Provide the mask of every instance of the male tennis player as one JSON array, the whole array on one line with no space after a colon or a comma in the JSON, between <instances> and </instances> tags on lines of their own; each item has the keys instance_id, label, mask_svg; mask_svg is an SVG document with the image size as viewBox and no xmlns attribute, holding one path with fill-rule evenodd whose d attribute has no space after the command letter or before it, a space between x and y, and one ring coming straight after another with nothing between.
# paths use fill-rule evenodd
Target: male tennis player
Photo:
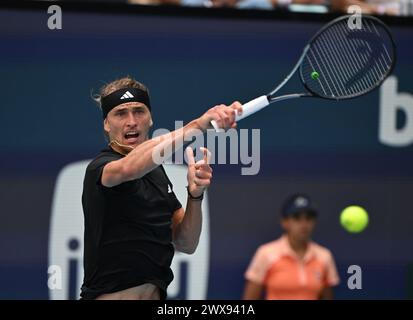
<instances>
[{"instance_id":1,"label":"male tennis player","mask_svg":"<svg viewBox=\"0 0 413 320\"><path fill-rule=\"evenodd\" d=\"M285 232L282 237L259 247L245 275L246 283L244 294L244 299L260 299L265 290L265 298L269 300L300 300L333 299L332 287L340 283L333 257L329 250L311 241L311 237L316 223L317 212L309 197L303 194L296 194L288 198L283 205L281 223Z\"/></svg>"},{"instance_id":2,"label":"male tennis player","mask_svg":"<svg viewBox=\"0 0 413 320\"><path fill-rule=\"evenodd\" d=\"M226 129L235 127L235 112L241 112L241 104L236 102L229 106L219 105L210 109L200 117L192 121L182 128L165 135L160 139L149 139L148 134L152 124L151 105L147 88L132 78L126 77L108 84L101 89L99 100L103 116L104 129L109 141L109 147L104 150L88 165L85 176L82 200L85 222L84 247L84 264L85 274L81 295L83 299L165 299L167 288L174 276L170 267L175 249L190 254L194 252L198 244L202 221L201 203L204 191L210 184L212 176L212 170L208 163L208 150L203 147L204 159L195 163L193 149L187 148L186 153L188 160L187 188L188 196L185 211L173 192L173 187L162 166L154 158L154 154L165 153L183 139L202 133L210 126L210 121L215 119L221 127Z\"/></svg>"}]
</instances>

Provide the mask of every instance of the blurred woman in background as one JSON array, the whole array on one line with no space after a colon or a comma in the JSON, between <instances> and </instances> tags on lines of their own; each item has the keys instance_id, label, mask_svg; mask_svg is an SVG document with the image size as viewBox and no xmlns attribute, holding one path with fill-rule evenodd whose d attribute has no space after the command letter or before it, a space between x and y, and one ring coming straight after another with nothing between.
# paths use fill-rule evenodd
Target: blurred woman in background
<instances>
[{"instance_id":1,"label":"blurred woman in background","mask_svg":"<svg viewBox=\"0 0 413 320\"><path fill-rule=\"evenodd\" d=\"M280 238L259 247L245 274L246 282L243 298L247 300L261 299L265 291L265 299L270 300L286 299L291 300L302 300L333 299L332 287L340 283L333 257L329 250L310 240L316 224L317 211L308 196L301 194L297 194L288 198L282 208L282 216L281 223L284 233Z\"/></svg>"}]
</instances>

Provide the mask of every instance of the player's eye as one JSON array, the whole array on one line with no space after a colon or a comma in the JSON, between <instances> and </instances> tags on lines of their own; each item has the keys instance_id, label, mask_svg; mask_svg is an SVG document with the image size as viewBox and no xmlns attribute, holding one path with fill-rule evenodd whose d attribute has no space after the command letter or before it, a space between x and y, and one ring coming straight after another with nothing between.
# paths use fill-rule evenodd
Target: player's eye
<instances>
[{"instance_id":1,"label":"player's eye","mask_svg":"<svg viewBox=\"0 0 413 320\"><path fill-rule=\"evenodd\" d=\"M136 108L138 109L134 109L133 113L136 114L143 114L144 112L143 108Z\"/></svg>"}]
</instances>

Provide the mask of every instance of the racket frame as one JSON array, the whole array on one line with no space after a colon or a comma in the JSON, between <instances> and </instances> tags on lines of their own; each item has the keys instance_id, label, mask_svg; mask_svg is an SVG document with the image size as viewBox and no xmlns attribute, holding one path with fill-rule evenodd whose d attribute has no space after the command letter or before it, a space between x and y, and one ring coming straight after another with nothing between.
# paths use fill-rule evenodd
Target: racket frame
<instances>
[{"instance_id":1,"label":"racket frame","mask_svg":"<svg viewBox=\"0 0 413 320\"><path fill-rule=\"evenodd\" d=\"M278 102L284 100L307 97L316 97L335 101L352 99L368 93L378 88L393 71L396 63L396 46L388 27L378 18L368 15L363 15L362 19L366 18L374 20L377 23L381 25L389 37L392 48L393 57L392 64L384 77L371 88L367 91L352 95L343 97L331 97L319 95L317 92L312 91L306 83L303 77L303 73L301 67L308 50L311 48L311 44L327 29L332 25L344 19L349 19L352 15L345 15L337 18L324 25L310 40L303 50L301 55L297 62L291 71L278 86L269 93L269 94L261 96L250 101L243 105L247 111L239 116L235 111L235 120L238 121L258 111L272 103ZM306 91L301 93L289 94L274 97L274 94L278 92L290 79L296 72L300 67L300 79ZM221 132L225 130L219 128L216 121L212 119L211 124L217 132Z\"/></svg>"}]
</instances>

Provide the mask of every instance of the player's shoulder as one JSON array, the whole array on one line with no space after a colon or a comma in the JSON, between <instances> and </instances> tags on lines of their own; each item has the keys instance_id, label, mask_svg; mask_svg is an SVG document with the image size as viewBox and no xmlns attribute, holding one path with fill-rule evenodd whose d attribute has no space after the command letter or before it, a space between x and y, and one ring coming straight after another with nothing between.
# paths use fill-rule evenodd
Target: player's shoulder
<instances>
[{"instance_id":1,"label":"player's shoulder","mask_svg":"<svg viewBox=\"0 0 413 320\"><path fill-rule=\"evenodd\" d=\"M262 253L273 253L273 254L284 249L283 239L281 238L262 244L263 245L259 246L258 251Z\"/></svg>"},{"instance_id":2,"label":"player's shoulder","mask_svg":"<svg viewBox=\"0 0 413 320\"><path fill-rule=\"evenodd\" d=\"M328 248L321 245L315 242L311 242L312 249L315 254L322 260L329 260L332 258L332 254L330 250Z\"/></svg>"},{"instance_id":3,"label":"player's shoulder","mask_svg":"<svg viewBox=\"0 0 413 320\"><path fill-rule=\"evenodd\" d=\"M94 170L112 161L118 160L119 159L123 156L115 152L109 148L106 149L104 149L89 163L87 167L87 171Z\"/></svg>"}]
</instances>

